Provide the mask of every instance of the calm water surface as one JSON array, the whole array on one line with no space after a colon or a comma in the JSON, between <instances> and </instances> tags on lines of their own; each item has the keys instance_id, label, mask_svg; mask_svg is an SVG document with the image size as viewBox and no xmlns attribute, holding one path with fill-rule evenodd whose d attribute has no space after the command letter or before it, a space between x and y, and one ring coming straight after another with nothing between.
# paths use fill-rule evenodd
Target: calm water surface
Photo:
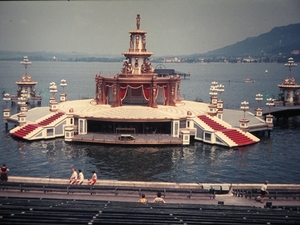
<instances>
[{"instance_id":1,"label":"calm water surface","mask_svg":"<svg viewBox=\"0 0 300 225\"><path fill-rule=\"evenodd\" d=\"M4 123L0 123L1 136L0 141L0 163L6 163L11 170L9 175L64 178L69 178L72 166L82 170L86 177L91 177L93 169L97 172L100 179L180 182L256 182L260 183L267 179L272 183L300 183L300 151L299 147L300 139L300 117L293 117L286 121L277 121L271 136L260 136L261 141L254 145L242 147L237 150L197 142L185 147L129 147L65 143L63 139L47 140L27 142L12 138L9 133L5 131ZM279 90L278 86L289 74L288 69L281 64L164 64L168 68L173 68L178 71L191 73L190 79L181 81L181 96L189 100L200 98L205 102L209 102L209 88L213 80L225 85L225 92L221 95L225 107L238 109L243 100L249 101L251 107L257 107L258 103L254 100L257 93L264 93L264 98L271 97L277 98ZM95 88L94 81L95 74L102 72L106 76L112 75L120 71L123 63L80 63L58 62L33 62L28 68L28 72L34 80L39 82L35 89L44 97L43 105L47 105L49 96L48 89L50 82L54 81L59 87L60 79L66 79L68 85L65 89L69 101L85 97L94 97ZM20 80L25 71L20 62L0 62L1 92L5 91L11 94L16 94L16 81ZM292 74L300 84L300 67L292 69ZM255 83L244 83L243 79L247 77L254 79ZM5 108L5 103L1 101L1 108ZM267 69L269 74L264 74Z\"/></svg>"}]
</instances>

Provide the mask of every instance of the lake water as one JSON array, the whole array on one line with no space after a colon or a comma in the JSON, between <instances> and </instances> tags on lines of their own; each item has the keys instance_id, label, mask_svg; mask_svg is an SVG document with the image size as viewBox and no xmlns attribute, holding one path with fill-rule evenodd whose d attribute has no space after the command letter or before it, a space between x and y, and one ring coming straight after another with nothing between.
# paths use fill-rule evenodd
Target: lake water
<instances>
[{"instance_id":1,"label":"lake water","mask_svg":"<svg viewBox=\"0 0 300 225\"><path fill-rule=\"evenodd\" d=\"M63 139L47 140L28 142L12 138L5 128L4 123L0 123L1 136L0 141L0 163L5 163L10 169L10 175L43 177L66 178L70 176L72 167L83 170L86 178L91 177L93 169L97 172L99 179L105 179L135 181L197 182L256 183L261 183L267 179L271 183L300 183L300 117L293 117L286 121L276 121L275 125L270 137L262 135L259 143L249 146L241 147L237 150L197 142L185 147L142 147L132 146L124 147L108 145L97 145L65 143ZM273 63L268 64L176 64L164 64L168 68L173 68L178 71L191 73L191 78L181 81L181 97L192 101L200 97L205 103L210 101L209 89L213 80L225 86L225 90L221 95L225 108L239 109L241 101L247 100L252 108L259 104L255 101L255 95L259 93L263 94L265 99L269 97L277 98L279 91L278 85L289 75L288 69L282 64ZM48 90L50 82L56 82L61 93L62 89L59 86L61 79L66 79L68 85L65 89L69 101L85 97L94 97L95 89L94 78L96 74L101 72L106 76L111 76L120 71L123 63L33 62L28 68L28 72L34 81L38 81L36 89L43 97L42 105L46 106L50 95ZM16 86L15 82L20 80L25 71L24 67L18 62L5 62L0 62L1 92L5 91L11 94L16 94ZM292 69L292 75L300 84L300 66ZM243 78L253 78L255 83L244 83ZM1 109L5 108L5 103L1 100ZM269 74L264 74L267 69ZM16 108L11 108L14 113ZM14 125L10 124L9 129Z\"/></svg>"}]
</instances>

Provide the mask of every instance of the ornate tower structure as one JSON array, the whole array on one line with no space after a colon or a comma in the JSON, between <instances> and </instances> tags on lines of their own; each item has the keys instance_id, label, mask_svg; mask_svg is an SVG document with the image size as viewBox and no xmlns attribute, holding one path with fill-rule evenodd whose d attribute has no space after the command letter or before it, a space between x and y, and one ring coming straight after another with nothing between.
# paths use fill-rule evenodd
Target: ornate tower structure
<instances>
[{"instance_id":1,"label":"ornate tower structure","mask_svg":"<svg viewBox=\"0 0 300 225\"><path fill-rule=\"evenodd\" d=\"M28 57L26 56L24 56L24 58L22 62L19 63L25 66L25 75L23 75L21 81L17 81L16 83L18 87L17 90L17 95L12 95L11 98L12 101L17 101L20 99L18 98L24 97L26 102L30 100L34 101L38 101L38 105L39 103L40 105L42 98L40 95L36 95L36 92L35 85L39 83L37 82L32 80L31 76L27 74L27 69L28 65L31 65L31 62L28 61Z\"/></svg>"},{"instance_id":2,"label":"ornate tower structure","mask_svg":"<svg viewBox=\"0 0 300 225\"><path fill-rule=\"evenodd\" d=\"M284 65L287 67L289 67L289 77L288 77L285 79L283 84L278 84L278 88L279 87L281 92L280 95L284 105L287 103L287 104L291 104L298 105L299 103L299 93L300 85L296 83L295 79L291 74L292 67L298 66L296 65L298 64L294 63L293 58L289 58L288 61L289 62Z\"/></svg>"},{"instance_id":3,"label":"ornate tower structure","mask_svg":"<svg viewBox=\"0 0 300 225\"><path fill-rule=\"evenodd\" d=\"M146 105L150 107L156 108L158 104L164 105L175 106L176 101L180 101L180 76L158 77L151 65L150 58L153 53L146 50L146 36L147 32L143 30L140 30L140 16L138 13L136 20L136 30L129 31L130 36L129 41L129 51L121 53L127 58L124 61L121 73L116 74L113 78L106 78L101 74L97 74L95 78L96 88L96 99L97 104L111 104L112 107L122 106L123 104L134 105Z\"/></svg>"},{"instance_id":4,"label":"ornate tower structure","mask_svg":"<svg viewBox=\"0 0 300 225\"><path fill-rule=\"evenodd\" d=\"M129 32L130 34L130 47L128 52L124 52L122 53L126 58L126 59L123 66L122 73L125 74L140 74L153 73L154 69L151 67L151 63L149 59L153 53L151 52L147 52L146 47L146 33L148 32L139 29L140 27L140 15L137 15L137 29Z\"/></svg>"}]
</instances>

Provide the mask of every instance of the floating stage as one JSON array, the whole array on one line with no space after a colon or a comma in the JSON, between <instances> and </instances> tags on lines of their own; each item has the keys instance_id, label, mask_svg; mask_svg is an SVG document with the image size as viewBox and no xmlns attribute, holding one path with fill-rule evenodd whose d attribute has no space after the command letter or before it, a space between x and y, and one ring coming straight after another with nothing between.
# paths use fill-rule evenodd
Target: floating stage
<instances>
[{"instance_id":1,"label":"floating stage","mask_svg":"<svg viewBox=\"0 0 300 225\"><path fill-rule=\"evenodd\" d=\"M136 145L189 145L192 140L229 147L243 146L257 143L259 139L251 132L266 130L271 131L273 126L272 115L267 115L266 121L262 119L262 110L257 111L256 115L249 113L247 106L243 106L243 110L229 110L223 108L223 101L217 96L224 91L224 86L214 83L210 90L211 100L209 104L205 103L188 101L183 100L180 95L181 74L172 69L168 70L160 68L153 69L150 58L153 53L146 48L146 31L140 29L140 15L138 14L136 20L136 29L129 31L129 49L122 53L125 57L121 71L110 78L100 74L95 74L95 83L91 86L95 87L95 97L91 99L68 101L63 88L67 86L66 80L62 80L60 85L63 89L59 101L56 100L57 86L52 81L49 88L52 95L49 100L49 107L39 107L28 110L26 103L33 87L23 84L23 94L20 99L20 113L10 116L10 109L3 109L3 121L16 123L18 126L9 131L13 136L27 140L37 140L64 137L65 141L83 142L107 144ZM186 73L183 77L190 75Z\"/></svg>"},{"instance_id":2,"label":"floating stage","mask_svg":"<svg viewBox=\"0 0 300 225\"><path fill-rule=\"evenodd\" d=\"M112 107L108 105L96 105L94 99L86 99L82 100L68 101L57 103L55 112L51 112L49 107L37 107L29 110L25 113L22 112L11 116L6 121L19 124L21 119L25 119L24 123L20 126L13 128L10 132L13 136L28 140L33 140L48 139L60 137L64 137L66 141L86 142L106 144L139 145L189 145L192 138L197 141L202 141L206 143L234 147L253 144L260 140L250 132L266 130L270 129L266 122L249 112L245 113L245 118L249 121L247 125L247 130L241 128L241 123L239 119L244 118L244 112L240 110L235 110L223 109L222 119L209 115L211 104L189 101L182 101L174 106L160 106L153 108L145 106L127 105L120 107Z\"/></svg>"}]
</instances>

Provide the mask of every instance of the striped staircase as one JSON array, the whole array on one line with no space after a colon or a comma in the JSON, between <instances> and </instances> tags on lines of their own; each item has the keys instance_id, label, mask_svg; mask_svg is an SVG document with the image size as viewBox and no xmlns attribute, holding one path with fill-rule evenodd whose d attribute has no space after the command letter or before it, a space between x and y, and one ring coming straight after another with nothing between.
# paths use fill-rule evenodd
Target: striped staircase
<instances>
[{"instance_id":1,"label":"striped staircase","mask_svg":"<svg viewBox=\"0 0 300 225\"><path fill-rule=\"evenodd\" d=\"M52 116L47 118L40 122L38 124L42 126L46 126L48 125L60 117L64 115L64 113L57 113L53 115Z\"/></svg>"},{"instance_id":2,"label":"striped staircase","mask_svg":"<svg viewBox=\"0 0 300 225\"><path fill-rule=\"evenodd\" d=\"M238 131L239 130L233 129L227 129L220 131L232 140L240 146L252 144L257 143L250 138Z\"/></svg>"},{"instance_id":3,"label":"striped staircase","mask_svg":"<svg viewBox=\"0 0 300 225\"><path fill-rule=\"evenodd\" d=\"M218 123L214 120L205 115L202 115L197 117L214 130L222 133L227 137L234 142L239 146L247 145L256 143L256 141L247 136L238 130L237 129L229 128L226 127Z\"/></svg>"},{"instance_id":4,"label":"striped staircase","mask_svg":"<svg viewBox=\"0 0 300 225\"><path fill-rule=\"evenodd\" d=\"M20 127L22 128L18 130L13 133L11 133L15 136L20 137L18 138L23 138L33 131L37 129L39 127L41 127L37 124L28 124L23 127Z\"/></svg>"},{"instance_id":5,"label":"striped staircase","mask_svg":"<svg viewBox=\"0 0 300 225\"><path fill-rule=\"evenodd\" d=\"M35 131L39 128L43 128L43 127L48 125L50 124L65 114L62 113L57 113L37 123L30 124L24 125L26 126L21 127L15 131L14 130L11 134L17 137L21 138L26 139L25 137L30 134L30 133Z\"/></svg>"}]
</instances>

